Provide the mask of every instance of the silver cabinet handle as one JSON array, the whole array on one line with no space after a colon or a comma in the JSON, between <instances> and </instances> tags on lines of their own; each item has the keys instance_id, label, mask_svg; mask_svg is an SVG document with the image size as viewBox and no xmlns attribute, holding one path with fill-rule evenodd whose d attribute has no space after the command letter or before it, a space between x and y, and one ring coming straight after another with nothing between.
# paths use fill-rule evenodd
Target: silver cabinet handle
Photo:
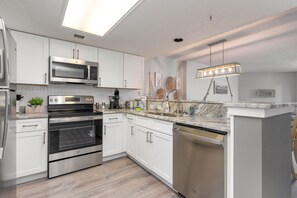
<instances>
[{"instance_id":1,"label":"silver cabinet handle","mask_svg":"<svg viewBox=\"0 0 297 198\"><path fill-rule=\"evenodd\" d=\"M131 135L134 135L134 126L131 126Z\"/></svg>"},{"instance_id":2,"label":"silver cabinet handle","mask_svg":"<svg viewBox=\"0 0 297 198\"><path fill-rule=\"evenodd\" d=\"M77 50L77 59L79 59L79 50Z\"/></svg>"},{"instance_id":3,"label":"silver cabinet handle","mask_svg":"<svg viewBox=\"0 0 297 198\"><path fill-rule=\"evenodd\" d=\"M146 142L149 142L148 135L149 137L149 132L146 132Z\"/></svg>"},{"instance_id":4,"label":"silver cabinet handle","mask_svg":"<svg viewBox=\"0 0 297 198\"><path fill-rule=\"evenodd\" d=\"M104 125L104 135L106 135L106 125Z\"/></svg>"},{"instance_id":5,"label":"silver cabinet handle","mask_svg":"<svg viewBox=\"0 0 297 198\"><path fill-rule=\"evenodd\" d=\"M37 127L39 125L37 124L32 125L34 124L30 125L23 125L21 126L25 128L26 127Z\"/></svg>"},{"instance_id":6,"label":"silver cabinet handle","mask_svg":"<svg viewBox=\"0 0 297 198\"><path fill-rule=\"evenodd\" d=\"M101 85L101 77L99 77L99 82L98 83L100 87Z\"/></svg>"},{"instance_id":7,"label":"silver cabinet handle","mask_svg":"<svg viewBox=\"0 0 297 198\"><path fill-rule=\"evenodd\" d=\"M46 142L46 133L44 131L43 136L43 144L47 143Z\"/></svg>"},{"instance_id":8,"label":"silver cabinet handle","mask_svg":"<svg viewBox=\"0 0 297 198\"><path fill-rule=\"evenodd\" d=\"M116 117L114 118L109 118L109 120L117 120L119 118Z\"/></svg>"},{"instance_id":9,"label":"silver cabinet handle","mask_svg":"<svg viewBox=\"0 0 297 198\"><path fill-rule=\"evenodd\" d=\"M153 133L151 131L150 136L150 143L153 143L152 139L152 135Z\"/></svg>"},{"instance_id":10,"label":"silver cabinet handle","mask_svg":"<svg viewBox=\"0 0 297 198\"><path fill-rule=\"evenodd\" d=\"M44 82L46 85L47 81L47 73L45 73L44 76Z\"/></svg>"},{"instance_id":11,"label":"silver cabinet handle","mask_svg":"<svg viewBox=\"0 0 297 198\"><path fill-rule=\"evenodd\" d=\"M9 104L9 99L10 101L9 94L9 90L6 90L4 91L6 95L5 104L5 110L4 125L2 134L3 134L2 142L0 148L0 159L2 159L5 155L6 143L8 131L8 120L9 106L8 108ZM0 133L1 135L1 130Z\"/></svg>"},{"instance_id":12,"label":"silver cabinet handle","mask_svg":"<svg viewBox=\"0 0 297 198\"><path fill-rule=\"evenodd\" d=\"M75 59L75 49L73 49L73 59Z\"/></svg>"},{"instance_id":13,"label":"silver cabinet handle","mask_svg":"<svg viewBox=\"0 0 297 198\"><path fill-rule=\"evenodd\" d=\"M127 80L124 80L124 87L127 87Z\"/></svg>"}]
</instances>

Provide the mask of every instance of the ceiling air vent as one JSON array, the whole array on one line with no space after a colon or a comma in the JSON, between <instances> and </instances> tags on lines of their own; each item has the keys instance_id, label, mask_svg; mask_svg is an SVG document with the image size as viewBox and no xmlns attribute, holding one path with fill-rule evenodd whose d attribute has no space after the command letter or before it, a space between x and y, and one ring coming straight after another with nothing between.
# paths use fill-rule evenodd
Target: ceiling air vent
<instances>
[{"instance_id":1,"label":"ceiling air vent","mask_svg":"<svg viewBox=\"0 0 297 198\"><path fill-rule=\"evenodd\" d=\"M76 38L83 39L85 38L85 36L77 34L74 34L75 39Z\"/></svg>"}]
</instances>

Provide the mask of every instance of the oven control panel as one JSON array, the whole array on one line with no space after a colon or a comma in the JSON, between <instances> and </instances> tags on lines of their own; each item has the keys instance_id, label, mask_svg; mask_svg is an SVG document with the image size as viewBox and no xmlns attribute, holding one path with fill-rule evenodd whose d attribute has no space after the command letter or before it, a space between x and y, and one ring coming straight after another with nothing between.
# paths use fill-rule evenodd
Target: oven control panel
<instances>
[{"instance_id":1,"label":"oven control panel","mask_svg":"<svg viewBox=\"0 0 297 198\"><path fill-rule=\"evenodd\" d=\"M48 104L51 105L69 104L93 104L94 102L94 97L92 96L48 96Z\"/></svg>"}]
</instances>

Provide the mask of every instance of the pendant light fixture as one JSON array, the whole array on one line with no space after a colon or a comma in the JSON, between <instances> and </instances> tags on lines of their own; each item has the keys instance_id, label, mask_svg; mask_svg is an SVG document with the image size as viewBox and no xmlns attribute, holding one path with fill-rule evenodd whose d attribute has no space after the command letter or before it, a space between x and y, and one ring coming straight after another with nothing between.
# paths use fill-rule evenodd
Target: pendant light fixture
<instances>
[{"instance_id":1,"label":"pendant light fixture","mask_svg":"<svg viewBox=\"0 0 297 198\"><path fill-rule=\"evenodd\" d=\"M233 96L228 77L231 76L241 75L242 73L241 66L238 62L224 63L224 43L228 40L224 39L208 44L208 45L210 49L210 67L200 68L202 69L197 69L196 78L199 79L207 79L211 78L211 81L206 94L203 100L204 101L206 101L206 99L209 94L210 89L213 82L214 78L221 77L225 77L227 81L229 90L230 92L232 102L233 100ZM222 64L220 65L211 66L211 64L212 46L217 45L222 43Z\"/></svg>"}]
</instances>

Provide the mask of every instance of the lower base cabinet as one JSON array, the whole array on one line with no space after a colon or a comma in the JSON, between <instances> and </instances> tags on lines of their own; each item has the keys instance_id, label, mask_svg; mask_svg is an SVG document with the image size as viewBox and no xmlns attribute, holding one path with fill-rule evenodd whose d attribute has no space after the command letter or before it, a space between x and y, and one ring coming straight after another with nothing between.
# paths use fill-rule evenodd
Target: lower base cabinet
<instances>
[{"instance_id":1,"label":"lower base cabinet","mask_svg":"<svg viewBox=\"0 0 297 198\"><path fill-rule=\"evenodd\" d=\"M16 137L17 139L17 177L21 177L30 175L47 171L47 131L31 131L33 132L29 132L17 133Z\"/></svg>"},{"instance_id":2,"label":"lower base cabinet","mask_svg":"<svg viewBox=\"0 0 297 198\"><path fill-rule=\"evenodd\" d=\"M135 148L131 148L127 145L130 150L134 150L136 151L133 153L126 152L138 162L148 169L152 171L159 176L172 185L173 169L173 139L172 135L168 135L168 134L137 125L136 125L134 129L133 138L128 139L128 144L131 143ZM147 121L151 121L151 119ZM172 131L169 132L172 133Z\"/></svg>"},{"instance_id":3,"label":"lower base cabinet","mask_svg":"<svg viewBox=\"0 0 297 198\"><path fill-rule=\"evenodd\" d=\"M135 156L134 156L136 160L146 167L150 169L150 151L152 146L148 139L149 139L150 134L151 134L149 130L142 127L136 126L135 135L135 142L136 140L135 149Z\"/></svg>"},{"instance_id":4,"label":"lower base cabinet","mask_svg":"<svg viewBox=\"0 0 297 198\"><path fill-rule=\"evenodd\" d=\"M173 172L173 137L169 135L158 132L154 132L152 135L152 151L151 149L152 154L151 157L152 161L151 166L151 170L160 176L171 184L172 184Z\"/></svg>"},{"instance_id":5,"label":"lower base cabinet","mask_svg":"<svg viewBox=\"0 0 297 198\"><path fill-rule=\"evenodd\" d=\"M103 118L103 157L106 157L118 154L124 152L124 138L123 131L122 114L111 114L107 115L104 115Z\"/></svg>"}]
</instances>

